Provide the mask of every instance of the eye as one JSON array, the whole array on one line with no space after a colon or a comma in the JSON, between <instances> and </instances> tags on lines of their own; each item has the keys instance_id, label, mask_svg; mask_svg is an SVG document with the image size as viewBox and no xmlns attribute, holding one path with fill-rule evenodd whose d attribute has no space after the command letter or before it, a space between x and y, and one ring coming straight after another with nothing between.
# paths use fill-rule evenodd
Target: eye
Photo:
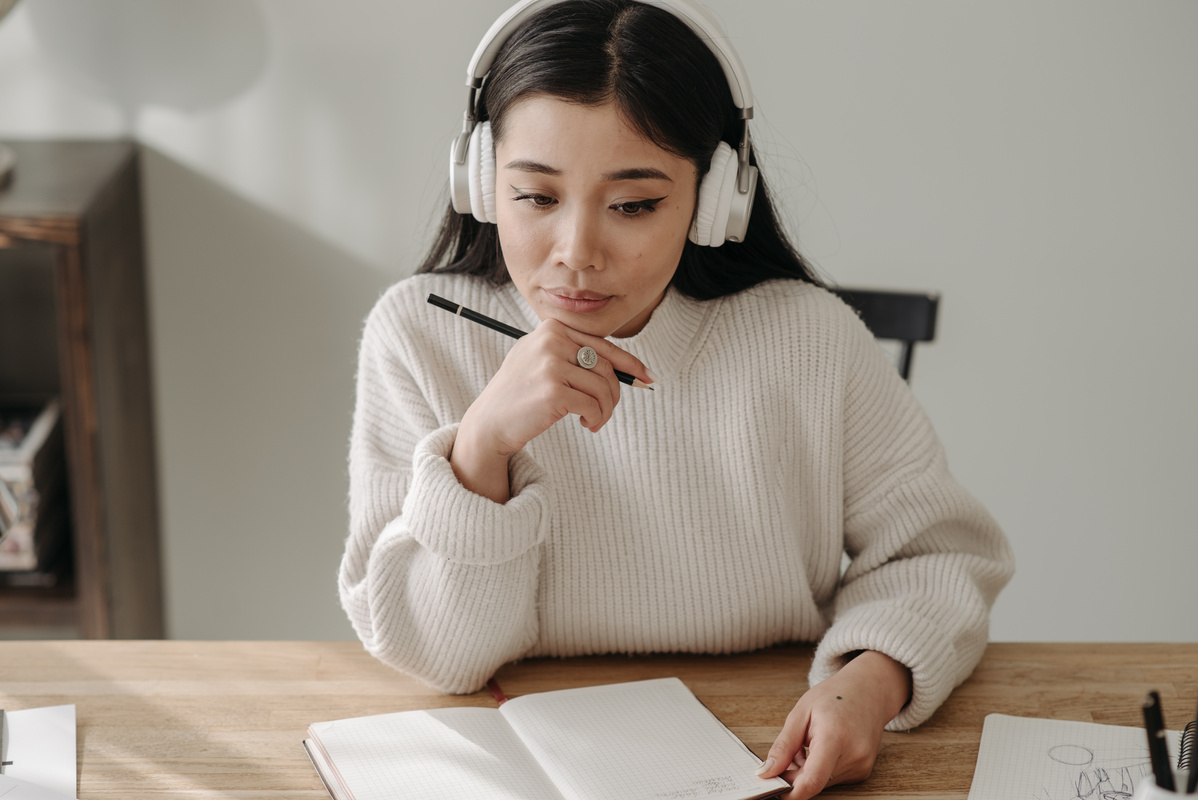
<instances>
[{"instance_id":1,"label":"eye","mask_svg":"<svg viewBox=\"0 0 1198 800\"><path fill-rule=\"evenodd\" d=\"M657 204L666 198L659 198L621 203L611 206L612 209L627 217L633 217L644 216L653 213L656 209Z\"/></svg>"},{"instance_id":2,"label":"eye","mask_svg":"<svg viewBox=\"0 0 1198 800\"><path fill-rule=\"evenodd\" d=\"M529 201L537 207L544 208L552 205L557 202L554 198L544 195L532 193L519 193L512 199L515 201Z\"/></svg>"}]
</instances>

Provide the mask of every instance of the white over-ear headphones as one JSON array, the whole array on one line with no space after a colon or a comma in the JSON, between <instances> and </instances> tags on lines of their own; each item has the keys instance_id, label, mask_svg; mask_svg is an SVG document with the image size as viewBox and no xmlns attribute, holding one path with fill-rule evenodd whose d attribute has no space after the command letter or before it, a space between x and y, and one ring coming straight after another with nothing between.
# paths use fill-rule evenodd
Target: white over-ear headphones
<instances>
[{"instance_id":1,"label":"white over-ear headphones","mask_svg":"<svg viewBox=\"0 0 1198 800\"><path fill-rule=\"evenodd\" d=\"M706 8L690 0L637 0L642 3L665 9L687 24L719 59L743 123L739 145L735 152L725 141L719 144L701 184L690 239L698 245L719 246L726 241L743 242L754 199L758 170L750 164L751 143L749 138L748 121L753 115L752 91L742 63L718 21ZM495 222L495 170L494 150L489 122L478 123L476 116L476 95L497 53L505 41L525 19L537 12L565 0L521 0L496 20L477 47L467 70L468 101L461 133L454 139L450 156L450 192L453 209L460 214L472 214L480 222Z\"/></svg>"}]
</instances>

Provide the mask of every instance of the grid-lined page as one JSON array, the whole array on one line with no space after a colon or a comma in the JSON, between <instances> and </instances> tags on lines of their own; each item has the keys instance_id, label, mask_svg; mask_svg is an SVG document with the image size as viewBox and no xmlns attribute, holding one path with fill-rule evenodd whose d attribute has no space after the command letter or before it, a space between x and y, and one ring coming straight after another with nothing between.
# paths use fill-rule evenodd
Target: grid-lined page
<instances>
[{"instance_id":1,"label":"grid-lined page","mask_svg":"<svg viewBox=\"0 0 1198 800\"><path fill-rule=\"evenodd\" d=\"M779 779L764 780L754 775L761 762L676 678L670 678L539 693L512 699L500 709L565 796L573 800L619 800L681 799L726 800L764 796L788 785Z\"/></svg>"},{"instance_id":2,"label":"grid-lined page","mask_svg":"<svg viewBox=\"0 0 1198 800\"><path fill-rule=\"evenodd\" d=\"M503 800L562 800L559 794L495 709L460 707L421 711L403 712L312 724L308 732L334 770L333 779L349 799L358 800L391 800L396 797L437 800L449 797L482 797Z\"/></svg>"},{"instance_id":3,"label":"grid-lined page","mask_svg":"<svg viewBox=\"0 0 1198 800\"><path fill-rule=\"evenodd\" d=\"M1145 728L1068 721L1017 717L993 714L986 717L969 800L1008 800L1013 797L1034 800L1076 800L1080 798L1107 798L1133 795L1140 781L1153 781ZM1167 733L1171 758L1176 758L1180 739L1179 732L1171 731Z\"/></svg>"}]
</instances>

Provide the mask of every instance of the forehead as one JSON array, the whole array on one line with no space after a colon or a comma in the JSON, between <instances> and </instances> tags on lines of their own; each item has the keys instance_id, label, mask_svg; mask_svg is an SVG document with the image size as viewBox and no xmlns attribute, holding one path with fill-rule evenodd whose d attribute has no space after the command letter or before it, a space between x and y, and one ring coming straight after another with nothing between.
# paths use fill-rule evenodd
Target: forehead
<instances>
[{"instance_id":1,"label":"forehead","mask_svg":"<svg viewBox=\"0 0 1198 800\"><path fill-rule=\"evenodd\" d=\"M500 167L513 160L533 160L564 172L609 171L613 168L654 167L671 175L693 171L694 167L689 161L667 151L643 136L627 123L614 104L584 105L545 95L531 95L516 102L507 110L502 127L502 138L496 141L497 162Z\"/></svg>"}]
</instances>

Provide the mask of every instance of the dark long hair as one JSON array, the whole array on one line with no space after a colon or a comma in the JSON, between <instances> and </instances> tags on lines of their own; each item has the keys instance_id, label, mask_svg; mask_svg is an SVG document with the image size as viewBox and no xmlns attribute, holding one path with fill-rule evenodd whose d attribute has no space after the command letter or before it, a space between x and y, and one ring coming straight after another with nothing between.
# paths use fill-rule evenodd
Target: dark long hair
<instances>
[{"instance_id":1,"label":"dark long hair","mask_svg":"<svg viewBox=\"0 0 1198 800\"><path fill-rule=\"evenodd\" d=\"M695 163L698 179L708 172L714 151L721 140L736 148L742 125L723 71L715 55L686 24L667 11L630 0L572 0L549 7L525 21L500 49L480 93L478 119L490 119L494 141L503 138L506 111L518 100L535 92L586 105L614 104L628 124L664 150ZM764 178L759 177L751 216L743 243L726 242L718 247L699 246L687 240L671 285L684 294L699 300L728 296L776 277L822 283L780 227ZM469 274L502 286L510 280L502 256L496 226L455 212L451 205L445 213L436 241L418 271Z\"/></svg>"}]
</instances>

